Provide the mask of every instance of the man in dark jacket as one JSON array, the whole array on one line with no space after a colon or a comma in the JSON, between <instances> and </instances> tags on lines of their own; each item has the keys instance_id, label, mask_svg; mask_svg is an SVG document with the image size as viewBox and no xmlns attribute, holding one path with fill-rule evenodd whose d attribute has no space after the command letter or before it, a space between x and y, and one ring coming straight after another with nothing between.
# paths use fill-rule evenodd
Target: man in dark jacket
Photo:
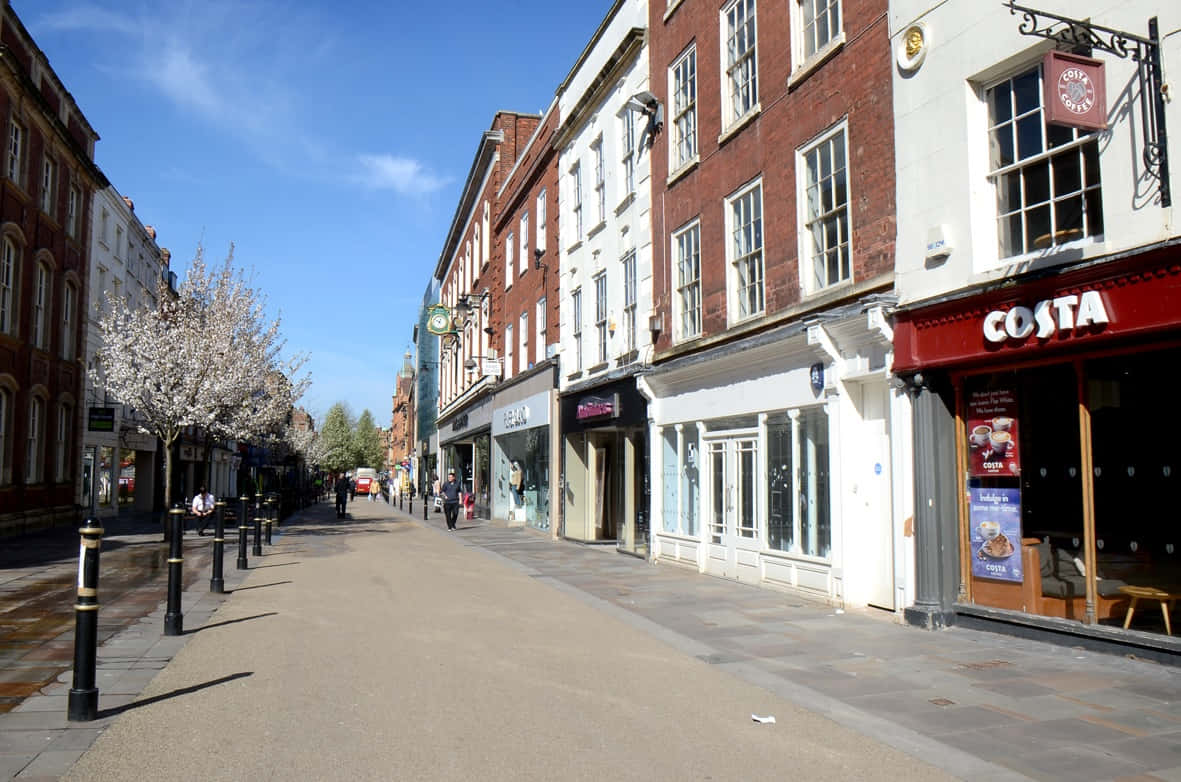
<instances>
[{"instance_id":1,"label":"man in dark jacket","mask_svg":"<svg viewBox=\"0 0 1181 782\"><path fill-rule=\"evenodd\" d=\"M341 473L338 478L334 486L334 489L336 497L335 502L337 518L342 519L346 517L345 511L350 491L350 482L344 473Z\"/></svg>"},{"instance_id":2,"label":"man in dark jacket","mask_svg":"<svg viewBox=\"0 0 1181 782\"><path fill-rule=\"evenodd\" d=\"M440 486L440 494L443 500L443 505L448 530L456 530L460 498L462 488L453 469L448 474L448 479Z\"/></svg>"}]
</instances>

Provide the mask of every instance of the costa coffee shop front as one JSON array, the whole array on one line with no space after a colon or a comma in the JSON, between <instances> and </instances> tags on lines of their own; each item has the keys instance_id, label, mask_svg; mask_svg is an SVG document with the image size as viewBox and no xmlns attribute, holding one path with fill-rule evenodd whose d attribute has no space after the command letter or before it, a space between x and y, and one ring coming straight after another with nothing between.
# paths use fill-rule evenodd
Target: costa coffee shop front
<instances>
[{"instance_id":1,"label":"costa coffee shop front","mask_svg":"<svg viewBox=\"0 0 1181 782\"><path fill-rule=\"evenodd\" d=\"M1178 368L1181 364L1181 246L1172 245L1117 260L1082 265L1002 288L977 291L896 313L894 373L908 381L915 401L917 599L907 618L921 624L965 623L1034 634L1071 634L1097 644L1139 645L1165 657L1181 652L1172 627L1181 617L1172 610L1181 597L1181 530L1176 509L1181 483L1181 448L1175 434Z\"/></svg>"}]
</instances>

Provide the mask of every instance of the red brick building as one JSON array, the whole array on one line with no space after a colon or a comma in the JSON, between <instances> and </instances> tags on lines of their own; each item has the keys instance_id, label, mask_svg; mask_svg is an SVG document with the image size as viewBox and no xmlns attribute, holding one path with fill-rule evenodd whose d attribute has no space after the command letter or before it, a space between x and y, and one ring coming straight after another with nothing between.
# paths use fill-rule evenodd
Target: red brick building
<instances>
[{"instance_id":1,"label":"red brick building","mask_svg":"<svg viewBox=\"0 0 1181 782\"><path fill-rule=\"evenodd\" d=\"M495 283L491 285L491 328L500 340L504 372L495 390L492 407L489 497L491 516L543 529L553 529L550 496L556 496L558 471L553 457L559 453L556 424L560 261L558 193L558 151L555 146L560 120L558 103L555 99L520 152L499 193L499 209L493 214Z\"/></svg>"},{"instance_id":2,"label":"red brick building","mask_svg":"<svg viewBox=\"0 0 1181 782\"><path fill-rule=\"evenodd\" d=\"M704 572L768 585L798 587L830 598L895 608L899 580L905 581L911 540L902 538L906 476L892 476L893 452L909 440L908 407L887 382L891 342L886 316L893 285L895 191L890 48L886 0L794 0L789 2L658 0L650 4L649 38L652 91L663 109L664 126L652 149L655 368L640 381L653 413L652 517L653 555L694 565Z\"/></svg>"},{"instance_id":3,"label":"red brick building","mask_svg":"<svg viewBox=\"0 0 1181 782\"><path fill-rule=\"evenodd\" d=\"M493 308L504 287L505 248L499 245L492 218L502 212L503 187L520 153L533 136L540 122L539 116L499 111L481 138L442 249L434 274L440 285L440 305L447 309L436 311L436 318L427 317L428 328L442 335L437 360L439 373L438 424L440 454L439 475L445 478L446 470L453 469L474 501L474 514L489 518L491 495L490 453L493 391L504 370L495 364L504 357L504 313ZM422 357L433 362L436 357Z\"/></svg>"},{"instance_id":4,"label":"red brick building","mask_svg":"<svg viewBox=\"0 0 1181 782\"><path fill-rule=\"evenodd\" d=\"M97 135L7 1L0 10L0 121L4 126L3 168L0 172L0 535L75 520L83 416L82 303L87 301L88 231L93 193L109 184L92 159Z\"/></svg>"}]
</instances>

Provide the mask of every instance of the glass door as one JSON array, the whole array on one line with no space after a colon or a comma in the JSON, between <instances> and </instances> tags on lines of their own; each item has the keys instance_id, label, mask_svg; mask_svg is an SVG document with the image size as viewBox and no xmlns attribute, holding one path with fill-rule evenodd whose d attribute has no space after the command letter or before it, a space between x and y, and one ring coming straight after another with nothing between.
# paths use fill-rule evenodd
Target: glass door
<instances>
[{"instance_id":1,"label":"glass door","mask_svg":"<svg viewBox=\"0 0 1181 782\"><path fill-rule=\"evenodd\" d=\"M707 465L709 472L709 536L705 570L710 574L747 581L758 581L760 577L758 553L762 545L758 520L757 466L758 458L757 438L753 437L734 437L707 441Z\"/></svg>"}]
</instances>

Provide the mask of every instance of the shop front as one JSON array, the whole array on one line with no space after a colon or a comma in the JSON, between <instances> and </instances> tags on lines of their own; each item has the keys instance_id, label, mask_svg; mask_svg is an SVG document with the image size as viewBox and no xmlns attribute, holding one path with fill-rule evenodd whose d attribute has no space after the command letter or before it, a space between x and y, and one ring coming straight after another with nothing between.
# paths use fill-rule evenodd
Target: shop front
<instances>
[{"instance_id":1,"label":"shop front","mask_svg":"<svg viewBox=\"0 0 1181 782\"><path fill-rule=\"evenodd\" d=\"M555 398L554 386L555 370L547 365L544 370L511 387L498 392L492 419L493 515L506 520L510 524L523 524L542 530L551 530L551 498L554 494L554 472L551 467L552 442L551 411Z\"/></svg>"},{"instance_id":2,"label":"shop front","mask_svg":"<svg viewBox=\"0 0 1181 782\"><path fill-rule=\"evenodd\" d=\"M653 451L653 559L684 564L707 574L767 586L796 588L842 603L900 609L913 597L913 549L907 532L909 509L909 401L888 383L889 339L879 308L858 304L832 314L825 323L787 325L745 340L663 363L641 379L640 387L650 399Z\"/></svg>"},{"instance_id":3,"label":"shop front","mask_svg":"<svg viewBox=\"0 0 1181 782\"><path fill-rule=\"evenodd\" d=\"M470 503L465 500L465 505L469 504L474 518L491 519L491 482L490 478L491 428L493 404L493 397L489 394L447 418L441 419L438 424L442 466L439 479L446 480L447 471L454 470L463 487L465 498L470 497Z\"/></svg>"},{"instance_id":4,"label":"shop front","mask_svg":"<svg viewBox=\"0 0 1181 782\"><path fill-rule=\"evenodd\" d=\"M963 490L947 493L932 485L930 495L943 498L916 515L920 553L920 601L928 614L944 612L950 621L1007 622L1030 628L1123 642L1172 635L1173 606L1181 596L1181 535L1170 511L1181 485L1181 459L1170 431L1176 372L1181 353L1181 252L1168 247L899 313L896 329L896 373L909 379L916 401L916 471L940 476ZM945 546L955 557L942 562L932 549Z\"/></svg>"},{"instance_id":5,"label":"shop front","mask_svg":"<svg viewBox=\"0 0 1181 782\"><path fill-rule=\"evenodd\" d=\"M648 411L646 399L637 391L635 376L628 377L592 387L572 390L560 399L565 497L562 535L568 539L600 543L614 543L622 552L649 557Z\"/></svg>"}]
</instances>

